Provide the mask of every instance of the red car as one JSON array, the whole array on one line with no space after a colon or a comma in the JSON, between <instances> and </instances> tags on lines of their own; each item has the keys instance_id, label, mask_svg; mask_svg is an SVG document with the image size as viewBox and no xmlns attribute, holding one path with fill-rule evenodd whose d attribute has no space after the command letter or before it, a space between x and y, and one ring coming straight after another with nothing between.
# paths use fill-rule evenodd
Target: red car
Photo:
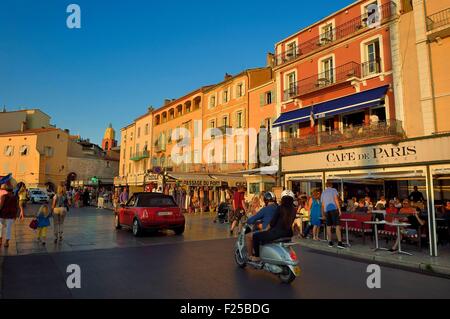
<instances>
[{"instance_id":1,"label":"red car","mask_svg":"<svg viewBox=\"0 0 450 319\"><path fill-rule=\"evenodd\" d=\"M131 227L134 236L140 236L144 230L151 230L155 231L165 229L171 229L178 235L182 234L185 229L185 218L181 210L174 201L173 197L159 193L154 193L144 192L142 193L134 193L132 197L128 200L127 204L121 206L119 212L115 217L115 223L116 229L120 229L122 226Z\"/></svg>"}]
</instances>

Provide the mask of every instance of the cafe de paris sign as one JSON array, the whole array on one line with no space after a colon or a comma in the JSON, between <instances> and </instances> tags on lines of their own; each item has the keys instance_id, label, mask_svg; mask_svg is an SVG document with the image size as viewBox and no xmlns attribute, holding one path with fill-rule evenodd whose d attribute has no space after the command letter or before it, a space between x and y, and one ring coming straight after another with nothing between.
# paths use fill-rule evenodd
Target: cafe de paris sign
<instances>
[{"instance_id":1,"label":"cafe de paris sign","mask_svg":"<svg viewBox=\"0 0 450 319\"><path fill-rule=\"evenodd\" d=\"M393 165L412 164L416 163L421 164L429 162L450 161L450 137L446 136L445 137L422 139L408 141L397 144L390 144L374 145L363 147L329 151L303 154L301 155L287 156L282 158L282 168L283 172L295 171L328 169L333 168L352 168L376 166L384 166Z\"/></svg>"}]
</instances>

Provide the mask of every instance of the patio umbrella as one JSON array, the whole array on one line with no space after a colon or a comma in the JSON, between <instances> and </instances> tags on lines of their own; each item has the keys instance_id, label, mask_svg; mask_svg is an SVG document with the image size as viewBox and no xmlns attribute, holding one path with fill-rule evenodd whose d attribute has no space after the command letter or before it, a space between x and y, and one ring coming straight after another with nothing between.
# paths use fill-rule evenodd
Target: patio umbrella
<instances>
[{"instance_id":1,"label":"patio umbrella","mask_svg":"<svg viewBox=\"0 0 450 319\"><path fill-rule=\"evenodd\" d=\"M5 184L11 180L12 178L12 173L9 174L5 176L0 178L0 185Z\"/></svg>"}]
</instances>

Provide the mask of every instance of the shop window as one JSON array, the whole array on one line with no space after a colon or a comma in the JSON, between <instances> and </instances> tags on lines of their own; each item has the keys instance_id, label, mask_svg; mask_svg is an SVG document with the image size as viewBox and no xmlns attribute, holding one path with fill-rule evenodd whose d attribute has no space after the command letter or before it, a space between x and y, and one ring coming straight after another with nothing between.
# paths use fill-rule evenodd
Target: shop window
<instances>
[{"instance_id":1,"label":"shop window","mask_svg":"<svg viewBox=\"0 0 450 319\"><path fill-rule=\"evenodd\" d=\"M256 194L260 193L260 183L249 183L249 193L252 194Z\"/></svg>"},{"instance_id":2,"label":"shop window","mask_svg":"<svg viewBox=\"0 0 450 319\"><path fill-rule=\"evenodd\" d=\"M264 190L265 192L272 191L272 189L277 185L274 183L264 183Z\"/></svg>"}]
</instances>

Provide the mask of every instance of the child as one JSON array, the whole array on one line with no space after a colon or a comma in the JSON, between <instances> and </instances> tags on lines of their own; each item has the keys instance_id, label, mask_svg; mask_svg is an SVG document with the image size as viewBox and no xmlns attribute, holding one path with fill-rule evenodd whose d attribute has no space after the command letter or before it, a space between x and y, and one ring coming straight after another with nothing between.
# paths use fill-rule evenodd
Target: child
<instances>
[{"instance_id":1,"label":"child","mask_svg":"<svg viewBox=\"0 0 450 319\"><path fill-rule=\"evenodd\" d=\"M37 232L37 240L43 244L41 245L45 245L46 243L47 228L50 226L50 216L48 207L46 205L42 205L39 210L38 212L37 219L38 223Z\"/></svg>"}]
</instances>

